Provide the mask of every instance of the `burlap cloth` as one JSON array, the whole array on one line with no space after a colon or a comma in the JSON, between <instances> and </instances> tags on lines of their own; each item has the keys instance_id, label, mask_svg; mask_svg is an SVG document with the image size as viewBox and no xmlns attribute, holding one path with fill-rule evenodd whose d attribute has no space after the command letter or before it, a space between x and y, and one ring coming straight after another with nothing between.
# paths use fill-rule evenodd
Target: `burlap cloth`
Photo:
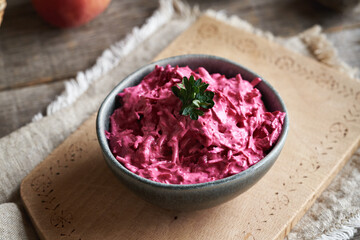
<instances>
[{"instance_id":1,"label":"burlap cloth","mask_svg":"<svg viewBox=\"0 0 360 240\"><path fill-rule=\"evenodd\" d=\"M65 86L66 90L48 107L46 117L40 114L35 117L35 121L3 138L0 141L0 239L34 239L38 238L28 217L22 206L19 194L19 184L24 177L57 146L63 141L85 120L98 109L99 105L109 91L122 79L127 75L150 61L177 36L195 21L200 12L197 8L191 8L178 1L160 1L160 8L147 21L141 28L136 28L123 40L115 44L105 51L92 68L78 74L75 79L68 81ZM322 195L294 228L288 236L289 239L348 239L360 225L360 170L360 152L358 151L352 158ZM338 59L333 47L321 33L321 27L315 27L293 37L284 39L274 37L273 35L254 28L249 24L236 17L226 17L222 12L209 11L205 13L238 27L250 31L284 45L294 51L298 51L323 63L354 76L355 70L348 67Z\"/></svg>"}]
</instances>

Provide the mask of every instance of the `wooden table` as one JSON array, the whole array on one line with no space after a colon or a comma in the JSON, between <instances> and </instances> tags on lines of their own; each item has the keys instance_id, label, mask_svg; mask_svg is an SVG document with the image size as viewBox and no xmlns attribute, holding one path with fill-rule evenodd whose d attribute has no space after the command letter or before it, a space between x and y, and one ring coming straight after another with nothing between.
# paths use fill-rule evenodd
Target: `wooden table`
<instances>
[{"instance_id":1,"label":"wooden table","mask_svg":"<svg viewBox=\"0 0 360 240\"><path fill-rule=\"evenodd\" d=\"M86 69L94 64L96 58L111 44L123 38L133 27L142 25L158 6L158 0L120 0L113 0L109 8L98 18L86 25L76 29L62 30L51 27L40 19L36 14L29 0L10 0L8 4L0 31L0 138L29 122L36 113L45 111L46 107L64 88L63 81L71 77L75 76L76 72ZM290 36L317 24L322 26L330 39L339 50L339 56L352 66L360 66L360 14L355 12L341 13L326 9L314 1L286 0L266 0L246 1L228 0L224 1L210 0L193 0L189 1L192 5L197 4L203 9L212 8L217 10L224 9L230 14L235 14L259 28L270 31L277 35Z\"/></svg>"},{"instance_id":2,"label":"wooden table","mask_svg":"<svg viewBox=\"0 0 360 240\"><path fill-rule=\"evenodd\" d=\"M133 27L142 25L158 6L158 0L113 0L108 9L98 18L86 25L75 29L62 30L51 27L40 19L36 14L29 0L10 0L6 9L3 24L0 29L0 137L4 136L29 122L36 113L45 111L46 107L64 88L63 81L75 76L76 72L83 70L92 66L103 50L113 43L123 38ZM246 20L255 26L281 36L291 36L316 24L321 25L329 38L338 50L341 58L353 67L360 67L360 13L352 11L343 13L330 10L312 0L258 0L248 1L228 0L224 1L210 0L189 0L191 5L198 4L201 9L212 8L216 10L224 9L230 14L234 14ZM353 239L360 239L359 235Z\"/></svg>"}]
</instances>

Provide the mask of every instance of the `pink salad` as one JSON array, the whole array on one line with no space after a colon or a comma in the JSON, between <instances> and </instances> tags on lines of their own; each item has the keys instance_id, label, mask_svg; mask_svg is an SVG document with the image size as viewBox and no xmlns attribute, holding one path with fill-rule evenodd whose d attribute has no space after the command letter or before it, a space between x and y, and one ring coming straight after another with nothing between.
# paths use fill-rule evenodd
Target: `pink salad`
<instances>
[{"instance_id":1,"label":"pink salad","mask_svg":"<svg viewBox=\"0 0 360 240\"><path fill-rule=\"evenodd\" d=\"M192 184L212 181L224 178L241 172L260 161L277 141L281 132L285 116L284 112L267 112L261 98L261 94L254 86L261 80L257 78L250 82L243 80L240 74L233 78L228 79L219 73L209 74L203 67L193 70L188 67L173 67L169 65L165 67L156 66L153 72L146 76L139 85L127 88L119 94L121 98L121 107L115 110L110 119L110 130L106 134L112 152L118 161L135 174L154 181L171 184ZM188 116L183 116L179 112L183 103L172 92L171 87L180 83L185 75L188 79L191 75L209 84L207 90L215 93L213 100L215 104L212 108L204 110L204 115L199 117L198 120L193 120Z\"/></svg>"}]
</instances>

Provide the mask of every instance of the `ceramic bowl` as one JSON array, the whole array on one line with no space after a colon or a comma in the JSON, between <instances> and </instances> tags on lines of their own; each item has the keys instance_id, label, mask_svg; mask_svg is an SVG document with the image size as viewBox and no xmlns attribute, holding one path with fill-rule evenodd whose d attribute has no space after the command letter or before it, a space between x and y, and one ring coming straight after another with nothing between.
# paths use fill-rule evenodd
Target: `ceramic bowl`
<instances>
[{"instance_id":1,"label":"ceramic bowl","mask_svg":"<svg viewBox=\"0 0 360 240\"><path fill-rule=\"evenodd\" d=\"M274 88L264 80L256 86L262 94L262 98L269 112L278 110L286 112L286 116L282 132L277 142L270 152L259 162L242 172L226 178L210 182L195 184L182 185L178 184L165 184L149 180L139 176L130 171L117 161L111 152L104 131L109 129L109 119L114 110L119 107L116 98L117 94L121 92L125 88L139 84L142 78L154 70L155 65L164 66L168 64L175 66L188 66L192 69L196 69L201 66L211 73L222 73L228 78L233 77L240 73L244 79L251 80L260 76L237 63L219 57L206 55L182 55L161 60L147 65L139 69L120 82L110 93L103 102L98 112L96 126L98 140L107 164L118 178L132 191L145 200L163 208L182 211L197 210L215 206L234 198L248 189L261 179L274 163L278 157L284 145L289 126L288 121L288 113L282 100Z\"/></svg>"}]
</instances>

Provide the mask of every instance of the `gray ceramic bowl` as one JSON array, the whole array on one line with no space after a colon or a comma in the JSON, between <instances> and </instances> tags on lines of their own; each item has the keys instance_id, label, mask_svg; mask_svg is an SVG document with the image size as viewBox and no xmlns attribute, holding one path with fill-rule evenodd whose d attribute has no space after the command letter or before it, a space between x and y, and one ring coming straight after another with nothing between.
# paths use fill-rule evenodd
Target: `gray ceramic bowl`
<instances>
[{"instance_id":1,"label":"gray ceramic bowl","mask_svg":"<svg viewBox=\"0 0 360 240\"><path fill-rule=\"evenodd\" d=\"M236 63L219 57L206 55L184 55L161 60L147 65L141 68L127 77L116 86L105 99L99 110L97 118L97 136L106 161L108 165L119 179L131 190L147 201L163 208L183 211L203 209L215 206L234 198L248 189L263 177L277 159L283 147L288 130L288 114L284 104L277 92L264 80L256 86L261 91L265 105L269 111L274 111L278 110L286 112L286 116L282 132L276 144L264 159L242 172L226 178L210 182L204 183L184 185L160 183L143 178L135 174L130 171L117 161L111 152L104 131L109 129L109 119L115 108L119 107L116 101L116 95L125 88L136 85L149 73L154 69L155 65L164 66L168 64L175 66L188 66L193 69L202 66L211 73L222 73L228 78L240 73L244 79L250 80L259 76L251 71Z\"/></svg>"}]
</instances>

